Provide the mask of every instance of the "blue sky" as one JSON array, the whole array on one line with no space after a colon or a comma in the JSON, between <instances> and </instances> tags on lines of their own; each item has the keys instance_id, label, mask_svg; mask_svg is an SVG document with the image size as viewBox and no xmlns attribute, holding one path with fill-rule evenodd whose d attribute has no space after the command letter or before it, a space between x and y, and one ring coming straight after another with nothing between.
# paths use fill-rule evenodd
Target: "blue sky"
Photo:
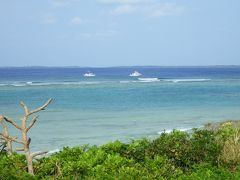
<instances>
[{"instance_id":1,"label":"blue sky","mask_svg":"<svg viewBox=\"0 0 240 180\"><path fill-rule=\"evenodd\" d=\"M156 65L164 66L169 65L240 65L240 13L239 9L240 5L240 0L200 0L196 1L188 0L42 0L38 1L24 0L0 0L0 66L93 66L97 67L108 66Z\"/></svg>"}]
</instances>

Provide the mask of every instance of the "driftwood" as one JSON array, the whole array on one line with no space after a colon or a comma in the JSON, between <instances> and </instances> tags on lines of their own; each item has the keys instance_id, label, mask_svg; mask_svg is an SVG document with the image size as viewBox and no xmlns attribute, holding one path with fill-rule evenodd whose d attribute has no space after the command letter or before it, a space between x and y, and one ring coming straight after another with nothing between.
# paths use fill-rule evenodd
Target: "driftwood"
<instances>
[{"instance_id":1,"label":"driftwood","mask_svg":"<svg viewBox=\"0 0 240 180\"><path fill-rule=\"evenodd\" d=\"M30 151L30 147L31 139L32 138L28 137L28 132L33 126L36 123L38 116L34 116L29 124L27 124L28 119L32 116L31 115L35 114L41 111L45 110L46 107L51 103L52 99L49 99L45 104L40 107L35 109L31 111L29 109L25 104L25 103L21 101L20 104L24 110L24 115L21 119L21 125L19 125L13 120L9 118L1 116L2 119L11 124L16 128L21 131L21 135L22 135L21 139L19 139L12 137L7 134L1 133L0 134L7 142L12 142L12 141L22 145L22 146L23 147L15 149L18 151L24 151L24 153L26 157L28 168L28 172L33 175L34 174L33 165L33 158L40 155L47 153L47 151L31 153Z\"/></svg>"}]
</instances>

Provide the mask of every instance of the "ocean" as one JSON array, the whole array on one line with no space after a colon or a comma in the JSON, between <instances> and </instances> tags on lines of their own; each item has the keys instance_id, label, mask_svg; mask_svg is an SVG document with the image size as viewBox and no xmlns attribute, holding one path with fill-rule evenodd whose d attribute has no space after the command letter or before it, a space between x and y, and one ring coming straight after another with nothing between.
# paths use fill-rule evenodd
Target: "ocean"
<instances>
[{"instance_id":1,"label":"ocean","mask_svg":"<svg viewBox=\"0 0 240 180\"><path fill-rule=\"evenodd\" d=\"M194 127L201 127L206 123L240 119L240 66L212 66L208 67L122 67L100 68L58 67L35 67L13 68L0 68L0 114L10 117L20 123L20 118L24 113L18 102L22 100L32 109L41 105L50 98L54 100L45 111L39 113L39 120L30 131L30 137L33 139L31 145L33 150L49 150L60 149L65 146L76 146L84 144L99 145L116 140L120 140L124 142L143 137L153 138L165 130L169 131L173 129L188 130ZM131 77L128 75L136 70L143 75L140 77ZM95 73L96 77L85 77L82 75L88 71ZM15 129L11 127L10 132L15 135L18 135Z\"/></svg>"}]
</instances>

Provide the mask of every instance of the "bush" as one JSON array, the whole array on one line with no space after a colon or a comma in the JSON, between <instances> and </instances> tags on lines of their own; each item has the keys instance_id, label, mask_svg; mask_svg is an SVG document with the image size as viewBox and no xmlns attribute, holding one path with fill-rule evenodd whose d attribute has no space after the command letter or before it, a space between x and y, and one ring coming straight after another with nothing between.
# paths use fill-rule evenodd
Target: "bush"
<instances>
[{"instance_id":1,"label":"bush","mask_svg":"<svg viewBox=\"0 0 240 180\"><path fill-rule=\"evenodd\" d=\"M142 139L140 140L134 140L129 144L128 145L126 149L122 155L127 158L132 159L136 160L135 161L140 163L141 162L145 162L146 153L146 149L149 147L150 143L150 141L146 139Z\"/></svg>"},{"instance_id":2,"label":"bush","mask_svg":"<svg viewBox=\"0 0 240 180\"><path fill-rule=\"evenodd\" d=\"M173 132L169 134L165 133L161 134L159 138L156 139L152 142L147 150L147 155L151 157L152 158L159 155L161 156L165 156L176 166L184 168L188 167L190 159L189 156L191 144L189 137L187 133L174 130Z\"/></svg>"},{"instance_id":3,"label":"bush","mask_svg":"<svg viewBox=\"0 0 240 180\"><path fill-rule=\"evenodd\" d=\"M190 142L191 146L189 155L191 160L191 165L204 162L211 163L215 165L217 165L219 162L219 156L221 152L222 147L217 138L215 132L202 129L194 129L191 137Z\"/></svg>"},{"instance_id":4,"label":"bush","mask_svg":"<svg viewBox=\"0 0 240 180\"><path fill-rule=\"evenodd\" d=\"M4 154L0 155L0 179L125 179L202 179L240 179L240 140L240 130L227 125L223 125L217 130L194 129L191 133L181 132L175 130L169 134L164 133L154 140L143 139L131 141L130 143L123 143L117 141L103 145L99 147L95 146L84 146L71 148L67 147L58 153L39 159L34 162L35 177L31 176L27 173L27 167L25 159L22 155L15 154L11 155Z\"/></svg>"},{"instance_id":5,"label":"bush","mask_svg":"<svg viewBox=\"0 0 240 180\"><path fill-rule=\"evenodd\" d=\"M50 157L40 159L36 164L36 173L38 177L42 178L48 175L56 177L66 176L67 178L68 176L75 177L84 177L88 175L91 169L92 168L97 165L102 163L106 158L107 154L106 153L95 146L88 148L84 147L66 148L65 148L60 152Z\"/></svg>"},{"instance_id":6,"label":"bush","mask_svg":"<svg viewBox=\"0 0 240 180\"><path fill-rule=\"evenodd\" d=\"M36 177L34 177L27 173L27 165L24 156L15 154L11 155L3 154L4 155L0 155L0 179L3 180L7 180L20 179L24 180L25 179L36 179Z\"/></svg>"},{"instance_id":7,"label":"bush","mask_svg":"<svg viewBox=\"0 0 240 180\"><path fill-rule=\"evenodd\" d=\"M235 179L237 180L237 176L236 176L228 170L221 167L212 166L211 164L201 164L194 166L192 172L191 172L188 174L184 174L178 177L179 180L214 180L212 179L221 180L231 180Z\"/></svg>"},{"instance_id":8,"label":"bush","mask_svg":"<svg viewBox=\"0 0 240 180\"><path fill-rule=\"evenodd\" d=\"M228 167L229 168L233 171L235 171L237 167L240 163L240 121L227 121L219 124L217 126L215 125L214 131L216 135L215 136L216 140L217 138L218 143L221 147L221 151L219 156L219 160L222 166Z\"/></svg>"},{"instance_id":9,"label":"bush","mask_svg":"<svg viewBox=\"0 0 240 180\"><path fill-rule=\"evenodd\" d=\"M126 152L129 145L127 144L125 144L119 141L114 141L116 142L111 142L102 146L101 145L101 149L105 151L105 152L109 154L113 154L124 155Z\"/></svg>"}]
</instances>

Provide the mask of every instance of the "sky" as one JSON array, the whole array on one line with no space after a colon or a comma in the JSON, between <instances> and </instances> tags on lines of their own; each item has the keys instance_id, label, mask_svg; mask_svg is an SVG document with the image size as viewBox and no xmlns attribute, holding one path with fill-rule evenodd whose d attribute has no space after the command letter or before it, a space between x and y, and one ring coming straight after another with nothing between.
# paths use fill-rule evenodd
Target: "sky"
<instances>
[{"instance_id":1,"label":"sky","mask_svg":"<svg viewBox=\"0 0 240 180\"><path fill-rule=\"evenodd\" d=\"M146 65L167 66L177 66L218 65L240 65L240 0L234 0L123 0L42 0L38 1L24 0L0 0L0 66L87 66L98 67L121 66L142 66Z\"/></svg>"}]
</instances>

